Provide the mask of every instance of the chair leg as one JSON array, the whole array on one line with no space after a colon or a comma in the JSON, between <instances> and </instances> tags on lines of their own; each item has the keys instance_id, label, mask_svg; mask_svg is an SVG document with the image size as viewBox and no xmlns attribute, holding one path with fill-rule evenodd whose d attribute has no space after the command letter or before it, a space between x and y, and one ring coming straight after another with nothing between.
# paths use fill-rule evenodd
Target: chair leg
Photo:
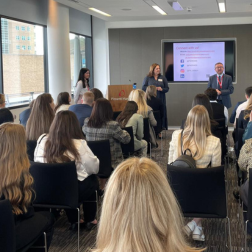
<instances>
[{"instance_id":1,"label":"chair leg","mask_svg":"<svg viewBox=\"0 0 252 252\"><path fill-rule=\"evenodd\" d=\"M247 251L247 231L248 219L245 223L245 252Z\"/></svg>"},{"instance_id":2,"label":"chair leg","mask_svg":"<svg viewBox=\"0 0 252 252\"><path fill-rule=\"evenodd\" d=\"M49 251L47 249L47 242L46 233L44 231L44 240L45 252Z\"/></svg>"},{"instance_id":3,"label":"chair leg","mask_svg":"<svg viewBox=\"0 0 252 252\"><path fill-rule=\"evenodd\" d=\"M77 208L78 218L78 232L77 236L78 234L78 239L77 244L78 242L77 246L78 252L80 251L80 210L81 209Z\"/></svg>"},{"instance_id":4,"label":"chair leg","mask_svg":"<svg viewBox=\"0 0 252 252\"><path fill-rule=\"evenodd\" d=\"M229 248L230 252L232 252L232 246L231 233L230 220L227 216L228 223L228 227L229 239Z\"/></svg>"},{"instance_id":5,"label":"chair leg","mask_svg":"<svg viewBox=\"0 0 252 252\"><path fill-rule=\"evenodd\" d=\"M98 193L96 189L96 217L98 220L98 201L99 197L98 199Z\"/></svg>"},{"instance_id":6,"label":"chair leg","mask_svg":"<svg viewBox=\"0 0 252 252\"><path fill-rule=\"evenodd\" d=\"M163 138L163 134L161 130L161 156L163 156L163 140L162 142Z\"/></svg>"}]
</instances>

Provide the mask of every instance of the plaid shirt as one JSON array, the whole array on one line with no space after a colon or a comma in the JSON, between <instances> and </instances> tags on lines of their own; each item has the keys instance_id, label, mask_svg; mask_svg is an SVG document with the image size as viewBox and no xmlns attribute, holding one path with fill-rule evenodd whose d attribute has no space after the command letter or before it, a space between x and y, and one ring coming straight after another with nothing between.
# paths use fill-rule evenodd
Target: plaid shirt
<instances>
[{"instance_id":1,"label":"plaid shirt","mask_svg":"<svg viewBox=\"0 0 252 252\"><path fill-rule=\"evenodd\" d=\"M112 167L115 168L119 163L123 161L122 149L121 148L121 143L125 144L129 143L131 139L129 134L124 130L121 129L117 121L110 121L105 124L102 128L92 128L87 126L89 119L90 118L86 118L83 125L82 130L86 136L86 140L88 141L107 140L107 138L110 142L110 146L111 156Z\"/></svg>"},{"instance_id":2,"label":"plaid shirt","mask_svg":"<svg viewBox=\"0 0 252 252\"><path fill-rule=\"evenodd\" d=\"M245 140L245 144L242 147L239 156L238 162L239 168L243 171L247 171L247 177L249 177L249 168L252 168L252 138Z\"/></svg>"},{"instance_id":3,"label":"plaid shirt","mask_svg":"<svg viewBox=\"0 0 252 252\"><path fill-rule=\"evenodd\" d=\"M209 164L211 161L211 167L216 167L221 165L221 144L219 138L215 137L211 135L207 137L207 139L204 153L202 157L198 160L196 160L195 159L197 168L206 168ZM179 137L181 133L181 130L175 130L172 135L172 139L170 143L169 154L168 164L169 164L175 161L178 157L179 156L178 151L178 144L180 148L180 142L178 142Z\"/></svg>"}]
</instances>

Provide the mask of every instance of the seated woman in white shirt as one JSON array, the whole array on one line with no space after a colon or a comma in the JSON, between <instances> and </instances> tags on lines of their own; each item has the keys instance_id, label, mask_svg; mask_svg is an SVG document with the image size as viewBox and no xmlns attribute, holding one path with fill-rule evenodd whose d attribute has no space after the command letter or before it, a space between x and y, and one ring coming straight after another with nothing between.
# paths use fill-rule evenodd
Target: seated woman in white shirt
<instances>
[{"instance_id":1,"label":"seated woman in white shirt","mask_svg":"<svg viewBox=\"0 0 252 252\"><path fill-rule=\"evenodd\" d=\"M193 158L195 159L197 168L206 168L210 165L212 167L216 167L221 165L221 144L219 138L212 136L209 115L206 109L203 105L196 105L190 110L188 114L183 132L181 130L177 130L173 132L169 150L169 157L168 162L169 164L175 161L181 154L181 134L182 136L182 151L190 148ZM202 230L201 219L199 218L195 218L185 226L185 230L188 236L193 232L193 240L204 241L205 237Z\"/></svg>"},{"instance_id":2,"label":"seated woman in white shirt","mask_svg":"<svg viewBox=\"0 0 252 252\"><path fill-rule=\"evenodd\" d=\"M59 93L59 94L57 98L57 102L54 110L56 115L59 111L68 110L70 106L71 101L71 97L68 92L63 92Z\"/></svg>"},{"instance_id":3,"label":"seated woman in white shirt","mask_svg":"<svg viewBox=\"0 0 252 252\"><path fill-rule=\"evenodd\" d=\"M41 135L38 140L34 155L34 161L44 163L60 163L64 162L75 161L78 180L79 202L83 204L84 215L84 219L87 224L87 228L97 224L97 220L95 219L96 209L96 203L82 203L85 201L95 199L95 192L99 187L97 177L93 174L97 174L99 169L99 160L91 151L83 137L80 127L76 127L79 123L76 116L73 112L66 110L68 111L61 111L57 113L53 121L48 134ZM66 210L68 219L73 227L77 221L77 215L74 210Z\"/></svg>"},{"instance_id":4,"label":"seated woman in white shirt","mask_svg":"<svg viewBox=\"0 0 252 252\"><path fill-rule=\"evenodd\" d=\"M140 151L140 154L145 157L147 156L147 142L143 139L144 135L143 126L143 116L139 114L137 114L138 106L135 101L128 101L124 109L119 115L116 120L122 128L127 127L131 127L133 128L134 142L134 150L136 151Z\"/></svg>"}]
</instances>

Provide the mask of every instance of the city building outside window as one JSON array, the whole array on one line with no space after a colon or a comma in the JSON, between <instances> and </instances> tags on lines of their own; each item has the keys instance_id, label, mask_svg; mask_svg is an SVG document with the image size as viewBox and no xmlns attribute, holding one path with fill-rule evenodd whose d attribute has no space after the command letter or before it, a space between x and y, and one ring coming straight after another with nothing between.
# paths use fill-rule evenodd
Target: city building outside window
<instances>
[{"instance_id":1,"label":"city building outside window","mask_svg":"<svg viewBox=\"0 0 252 252\"><path fill-rule=\"evenodd\" d=\"M25 36L22 36L22 40L25 40Z\"/></svg>"},{"instance_id":2,"label":"city building outside window","mask_svg":"<svg viewBox=\"0 0 252 252\"><path fill-rule=\"evenodd\" d=\"M40 94L45 92L45 71L44 67L45 63L44 58L44 30L43 26L25 23L5 18L1 18L1 34L2 39L0 43L2 55L2 71L2 82L0 77L0 85L2 85L3 93L5 94L6 104L7 107L15 106L29 103L29 102ZM23 31L30 38L29 41L25 40L22 41L22 46L16 38L18 37L25 38Z\"/></svg>"},{"instance_id":3,"label":"city building outside window","mask_svg":"<svg viewBox=\"0 0 252 252\"><path fill-rule=\"evenodd\" d=\"M16 36L16 40L19 40L21 38L18 36Z\"/></svg>"}]
</instances>

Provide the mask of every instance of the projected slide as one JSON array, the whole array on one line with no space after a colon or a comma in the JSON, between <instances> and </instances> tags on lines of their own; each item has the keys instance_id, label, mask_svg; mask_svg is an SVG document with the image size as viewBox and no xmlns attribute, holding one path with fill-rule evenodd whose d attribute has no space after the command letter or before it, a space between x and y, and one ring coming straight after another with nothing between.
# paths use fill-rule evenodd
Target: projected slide
<instances>
[{"instance_id":1,"label":"projected slide","mask_svg":"<svg viewBox=\"0 0 252 252\"><path fill-rule=\"evenodd\" d=\"M202 42L198 43L173 43L173 53L174 75L174 81L208 81L209 77L210 76L216 73L214 69L215 63L220 62L225 63L225 42Z\"/></svg>"}]
</instances>

